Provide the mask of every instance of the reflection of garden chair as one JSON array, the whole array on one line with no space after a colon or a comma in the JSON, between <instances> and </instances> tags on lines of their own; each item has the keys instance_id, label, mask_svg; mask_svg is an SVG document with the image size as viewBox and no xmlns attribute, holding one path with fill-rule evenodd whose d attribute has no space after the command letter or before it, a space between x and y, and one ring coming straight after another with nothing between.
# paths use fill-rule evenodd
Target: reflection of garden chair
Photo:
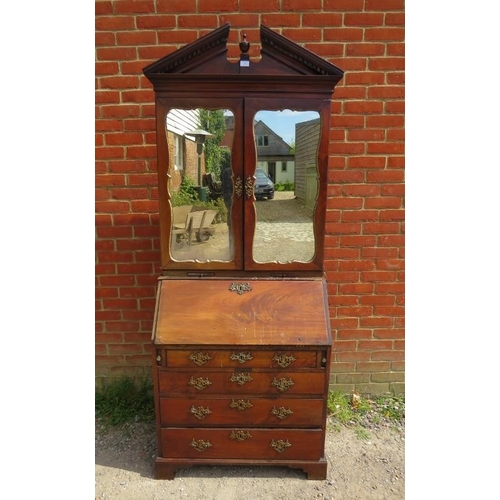
<instances>
[{"instance_id":1,"label":"reflection of garden chair","mask_svg":"<svg viewBox=\"0 0 500 500\"><path fill-rule=\"evenodd\" d=\"M198 210L191 211L185 215L184 222L176 221L176 217L174 214L174 224L172 233L177 243L181 243L185 238L190 246L194 234L197 241L200 242L206 241L215 233L215 228L211 225L217 213L215 210ZM185 212L187 206L173 208L183 208ZM177 211L181 214L181 209Z\"/></svg>"},{"instance_id":2,"label":"reflection of garden chair","mask_svg":"<svg viewBox=\"0 0 500 500\"><path fill-rule=\"evenodd\" d=\"M210 200L216 200L222 196L222 184L221 180L217 181L215 175L212 173L208 173L203 175L203 185L208 187Z\"/></svg>"}]
</instances>

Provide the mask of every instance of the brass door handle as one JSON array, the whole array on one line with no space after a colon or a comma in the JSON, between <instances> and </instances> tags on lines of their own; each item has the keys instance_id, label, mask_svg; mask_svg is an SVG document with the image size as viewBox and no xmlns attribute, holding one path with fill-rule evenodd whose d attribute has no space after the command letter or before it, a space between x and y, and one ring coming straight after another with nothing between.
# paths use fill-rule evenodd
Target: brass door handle
<instances>
[{"instance_id":1,"label":"brass door handle","mask_svg":"<svg viewBox=\"0 0 500 500\"><path fill-rule=\"evenodd\" d=\"M242 194L243 190L243 182L241 176L238 176L235 181L234 188L234 192L237 199L241 199Z\"/></svg>"},{"instance_id":2,"label":"brass door handle","mask_svg":"<svg viewBox=\"0 0 500 500\"><path fill-rule=\"evenodd\" d=\"M253 177L249 175L250 176L247 176L245 183L245 191L247 199L251 199L253 196L254 189L253 188L254 184Z\"/></svg>"}]
</instances>

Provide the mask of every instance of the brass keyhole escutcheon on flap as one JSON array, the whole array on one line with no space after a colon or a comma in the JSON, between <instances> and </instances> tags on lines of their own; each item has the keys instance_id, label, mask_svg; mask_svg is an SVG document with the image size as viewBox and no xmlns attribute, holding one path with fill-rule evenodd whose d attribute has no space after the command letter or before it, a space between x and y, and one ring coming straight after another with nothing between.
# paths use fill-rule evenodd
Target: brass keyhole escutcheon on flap
<instances>
[{"instance_id":1,"label":"brass keyhole escutcheon on flap","mask_svg":"<svg viewBox=\"0 0 500 500\"><path fill-rule=\"evenodd\" d=\"M290 379L282 378L278 380L277 378L274 378L271 384L271 386L276 387L279 391L283 392L287 390L294 385L294 382Z\"/></svg>"},{"instance_id":2,"label":"brass keyhole escutcheon on flap","mask_svg":"<svg viewBox=\"0 0 500 500\"><path fill-rule=\"evenodd\" d=\"M190 446L194 447L197 451L202 452L211 447L212 447L212 445L209 441L205 441L201 439L200 440L196 440L193 438L190 444Z\"/></svg>"},{"instance_id":3,"label":"brass keyhole escutcheon on flap","mask_svg":"<svg viewBox=\"0 0 500 500\"><path fill-rule=\"evenodd\" d=\"M188 385L193 386L198 390L202 390L212 384L208 378L203 379L202 377L199 377L195 379L192 376L188 383Z\"/></svg>"},{"instance_id":4,"label":"brass keyhole escutcheon on flap","mask_svg":"<svg viewBox=\"0 0 500 500\"><path fill-rule=\"evenodd\" d=\"M245 353L241 352L237 353L233 352L230 358L233 361L237 361L241 364L242 364L253 359L253 356L249 353Z\"/></svg>"},{"instance_id":5,"label":"brass keyhole escutcheon on flap","mask_svg":"<svg viewBox=\"0 0 500 500\"><path fill-rule=\"evenodd\" d=\"M241 400L241 399L236 401L233 399L229 405L229 407L233 409L237 409L238 411L242 411L253 407L252 403L248 400L248 401Z\"/></svg>"},{"instance_id":6,"label":"brass keyhole escutcheon on flap","mask_svg":"<svg viewBox=\"0 0 500 500\"><path fill-rule=\"evenodd\" d=\"M200 420L202 420L212 413L208 406L205 408L201 406L197 407L197 408L193 405L189 411L190 413Z\"/></svg>"},{"instance_id":7,"label":"brass keyhole escutcheon on flap","mask_svg":"<svg viewBox=\"0 0 500 500\"><path fill-rule=\"evenodd\" d=\"M252 437L250 433L247 431L240 431L242 430L235 431L233 430L230 435L230 439L234 439L238 441L244 441Z\"/></svg>"},{"instance_id":8,"label":"brass keyhole escutcheon on flap","mask_svg":"<svg viewBox=\"0 0 500 500\"><path fill-rule=\"evenodd\" d=\"M192 352L188 357L188 359L196 364L196 365L201 366L212 359L212 358L208 353L200 352Z\"/></svg>"},{"instance_id":9,"label":"brass keyhole escutcheon on flap","mask_svg":"<svg viewBox=\"0 0 500 500\"><path fill-rule=\"evenodd\" d=\"M273 407L273 408L270 413L275 416L281 420L283 420L292 414L293 414L293 412L290 408L280 407L279 408Z\"/></svg>"},{"instance_id":10,"label":"brass keyhole escutcheon on flap","mask_svg":"<svg viewBox=\"0 0 500 500\"><path fill-rule=\"evenodd\" d=\"M287 440L285 441L280 439L275 441L274 439L270 442L270 446L280 453L284 452L284 451L292 446L290 442Z\"/></svg>"},{"instance_id":11,"label":"brass keyhole escutcheon on flap","mask_svg":"<svg viewBox=\"0 0 500 500\"><path fill-rule=\"evenodd\" d=\"M235 382L239 385L243 385L248 382L252 381L253 379L250 374L251 373L233 373L230 379L231 382Z\"/></svg>"},{"instance_id":12,"label":"brass keyhole escutcheon on flap","mask_svg":"<svg viewBox=\"0 0 500 500\"><path fill-rule=\"evenodd\" d=\"M285 354L281 354L275 353L274 358L273 356L272 361L275 361L280 367L285 368L292 364L297 359L291 354L289 355Z\"/></svg>"},{"instance_id":13,"label":"brass keyhole escutcheon on flap","mask_svg":"<svg viewBox=\"0 0 500 500\"><path fill-rule=\"evenodd\" d=\"M234 282L230 285L229 290L231 291L235 291L240 295L244 293L252 290L252 288L248 282L246 283L234 283Z\"/></svg>"}]
</instances>

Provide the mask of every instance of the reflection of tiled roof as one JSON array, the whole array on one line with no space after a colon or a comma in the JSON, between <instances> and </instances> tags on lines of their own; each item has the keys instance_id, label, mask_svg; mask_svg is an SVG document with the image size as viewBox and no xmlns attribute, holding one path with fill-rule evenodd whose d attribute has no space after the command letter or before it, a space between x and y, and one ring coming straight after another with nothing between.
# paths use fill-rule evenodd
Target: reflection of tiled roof
<instances>
[{"instance_id":1,"label":"reflection of tiled roof","mask_svg":"<svg viewBox=\"0 0 500 500\"><path fill-rule=\"evenodd\" d=\"M257 133L258 129L260 132L259 128L263 128L265 132L266 131L268 135L272 135L280 142L282 146L287 148L289 151L292 147L287 143L275 132L267 125L262 121L260 119L258 122L254 121L254 127L255 135L263 135L262 133Z\"/></svg>"}]
</instances>

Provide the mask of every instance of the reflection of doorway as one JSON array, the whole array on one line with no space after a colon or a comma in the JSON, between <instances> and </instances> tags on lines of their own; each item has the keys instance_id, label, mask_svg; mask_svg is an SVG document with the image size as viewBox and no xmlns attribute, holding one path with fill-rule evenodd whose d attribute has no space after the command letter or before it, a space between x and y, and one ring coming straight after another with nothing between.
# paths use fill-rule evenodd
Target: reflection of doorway
<instances>
[{"instance_id":1,"label":"reflection of doorway","mask_svg":"<svg viewBox=\"0 0 500 500\"><path fill-rule=\"evenodd\" d=\"M268 165L268 175L273 182L275 183L276 181L276 162L269 162Z\"/></svg>"}]
</instances>

